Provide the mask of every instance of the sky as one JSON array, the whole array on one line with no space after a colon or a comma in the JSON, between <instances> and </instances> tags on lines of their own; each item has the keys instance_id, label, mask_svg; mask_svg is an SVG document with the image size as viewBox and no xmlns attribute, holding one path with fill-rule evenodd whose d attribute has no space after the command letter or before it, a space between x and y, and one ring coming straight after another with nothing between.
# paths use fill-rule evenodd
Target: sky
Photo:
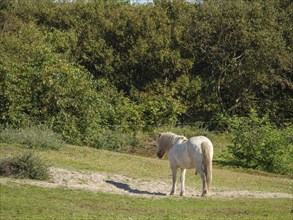
<instances>
[{"instance_id":1,"label":"sky","mask_svg":"<svg viewBox=\"0 0 293 220\"><path fill-rule=\"evenodd\" d=\"M131 3L144 3L142 4L147 3L151 3L154 1L152 0L131 0Z\"/></svg>"}]
</instances>

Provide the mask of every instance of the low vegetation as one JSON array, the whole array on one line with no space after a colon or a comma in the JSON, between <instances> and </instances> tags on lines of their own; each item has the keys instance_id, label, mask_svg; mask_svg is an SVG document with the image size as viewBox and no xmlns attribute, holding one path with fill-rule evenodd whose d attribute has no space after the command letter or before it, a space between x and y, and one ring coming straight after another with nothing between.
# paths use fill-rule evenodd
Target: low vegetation
<instances>
[{"instance_id":1,"label":"low vegetation","mask_svg":"<svg viewBox=\"0 0 293 220\"><path fill-rule=\"evenodd\" d=\"M259 118L253 110L247 118L243 118L235 117L230 120L230 133L211 132L203 128L192 126L186 126L178 127L167 126L154 129L152 132L129 132L118 130L106 130L102 132L96 132L94 141L90 146L99 149L134 154L145 156L154 156L156 146L155 137L159 132L166 131L170 131L190 137L200 135L204 135L211 139L214 144L214 152L215 150L214 162L220 165L228 165L234 167L241 167L260 170L292 176L293 170L293 164L291 159L293 156L292 128L279 129L274 126L265 118ZM45 149L60 150L65 144L61 137L50 129L43 126L34 126L21 129L4 129L0 130L0 142L7 143L23 146L32 149Z\"/></svg>"},{"instance_id":2,"label":"low vegetation","mask_svg":"<svg viewBox=\"0 0 293 220\"><path fill-rule=\"evenodd\" d=\"M0 160L0 174L1 176L5 176L19 178L35 179L40 180L48 180L49 178L48 164L41 159L37 156L36 156L31 152L25 152L25 153L11 157Z\"/></svg>"},{"instance_id":3,"label":"low vegetation","mask_svg":"<svg viewBox=\"0 0 293 220\"><path fill-rule=\"evenodd\" d=\"M17 129L13 128L8 128L0 129L0 141L2 142L14 144L21 144L29 148L53 149L55 149L55 150L59 149L64 145L64 141L62 139L61 135L58 134L54 132L49 128L43 125L39 125L37 126L28 126L24 128Z\"/></svg>"}]
</instances>

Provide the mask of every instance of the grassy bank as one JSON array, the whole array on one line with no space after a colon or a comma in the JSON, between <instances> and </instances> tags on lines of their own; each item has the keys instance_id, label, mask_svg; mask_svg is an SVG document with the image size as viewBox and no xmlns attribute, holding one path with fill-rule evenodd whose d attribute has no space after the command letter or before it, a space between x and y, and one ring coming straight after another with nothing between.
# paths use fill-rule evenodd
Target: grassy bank
<instances>
[{"instance_id":1,"label":"grassy bank","mask_svg":"<svg viewBox=\"0 0 293 220\"><path fill-rule=\"evenodd\" d=\"M167 197L162 199L154 198L142 198L85 191L81 190L71 190L63 188L45 188L27 185L19 185L13 182L1 185L1 219L119 219L225 219L292 219L292 200L272 198L268 199L244 198L193 198ZM44 159L53 166L69 169L112 173L150 180L155 179L171 182L171 174L167 160L159 160L154 157L144 157L101 150L91 148L66 145L58 151L50 150L34 149L34 153ZM217 189L234 190L245 190L271 192L292 193L292 179L282 176L265 173L249 173L242 170L234 170L215 166L213 187ZM7 144L0 144L1 159L27 151L23 146L14 146ZM200 178L190 171L187 174L187 186L201 187Z\"/></svg>"},{"instance_id":2,"label":"grassy bank","mask_svg":"<svg viewBox=\"0 0 293 220\"><path fill-rule=\"evenodd\" d=\"M53 166L70 169L85 170L89 171L113 173L144 179L155 179L167 181L171 181L171 172L169 166L169 162L166 160L160 160L156 158L138 156L113 152L86 147L82 147L67 145L59 150L34 150L37 155L44 159ZM292 193L292 179L279 175L261 172L254 172L250 173L245 170L239 169L228 169L215 165L213 175L213 187L221 189L225 189L229 188L243 190L250 190L274 192ZM20 146L17 147L6 144L0 144L1 153L1 157L6 157L20 153L28 150ZM200 187L201 183L199 176L195 176L193 170L188 170L186 176L186 181L187 185Z\"/></svg>"}]
</instances>

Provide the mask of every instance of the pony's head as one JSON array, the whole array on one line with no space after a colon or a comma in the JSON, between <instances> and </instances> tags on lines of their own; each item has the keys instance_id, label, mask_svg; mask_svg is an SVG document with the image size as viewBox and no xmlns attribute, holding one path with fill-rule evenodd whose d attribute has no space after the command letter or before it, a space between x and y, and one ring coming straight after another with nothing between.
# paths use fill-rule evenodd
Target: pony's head
<instances>
[{"instance_id":1,"label":"pony's head","mask_svg":"<svg viewBox=\"0 0 293 220\"><path fill-rule=\"evenodd\" d=\"M156 155L161 159L164 155L167 151L168 152L175 143L181 143L188 140L186 137L177 135L171 132L166 132L164 133L160 133L156 138L157 146Z\"/></svg>"}]
</instances>

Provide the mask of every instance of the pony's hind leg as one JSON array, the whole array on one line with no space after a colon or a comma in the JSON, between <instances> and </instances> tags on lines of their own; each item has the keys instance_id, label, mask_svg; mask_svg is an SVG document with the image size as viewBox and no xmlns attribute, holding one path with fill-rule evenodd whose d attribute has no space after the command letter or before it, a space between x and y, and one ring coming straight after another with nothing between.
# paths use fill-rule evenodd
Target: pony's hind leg
<instances>
[{"instance_id":1,"label":"pony's hind leg","mask_svg":"<svg viewBox=\"0 0 293 220\"><path fill-rule=\"evenodd\" d=\"M182 170L180 181L181 179L181 189L180 196L184 196L185 194L185 179L186 169L181 169L181 172Z\"/></svg>"},{"instance_id":2,"label":"pony's hind leg","mask_svg":"<svg viewBox=\"0 0 293 220\"><path fill-rule=\"evenodd\" d=\"M202 188L203 186L202 192L202 196L206 196L208 192L207 187L206 179L206 175L202 166L198 164L196 168L196 169L200 176L202 180Z\"/></svg>"}]
</instances>

